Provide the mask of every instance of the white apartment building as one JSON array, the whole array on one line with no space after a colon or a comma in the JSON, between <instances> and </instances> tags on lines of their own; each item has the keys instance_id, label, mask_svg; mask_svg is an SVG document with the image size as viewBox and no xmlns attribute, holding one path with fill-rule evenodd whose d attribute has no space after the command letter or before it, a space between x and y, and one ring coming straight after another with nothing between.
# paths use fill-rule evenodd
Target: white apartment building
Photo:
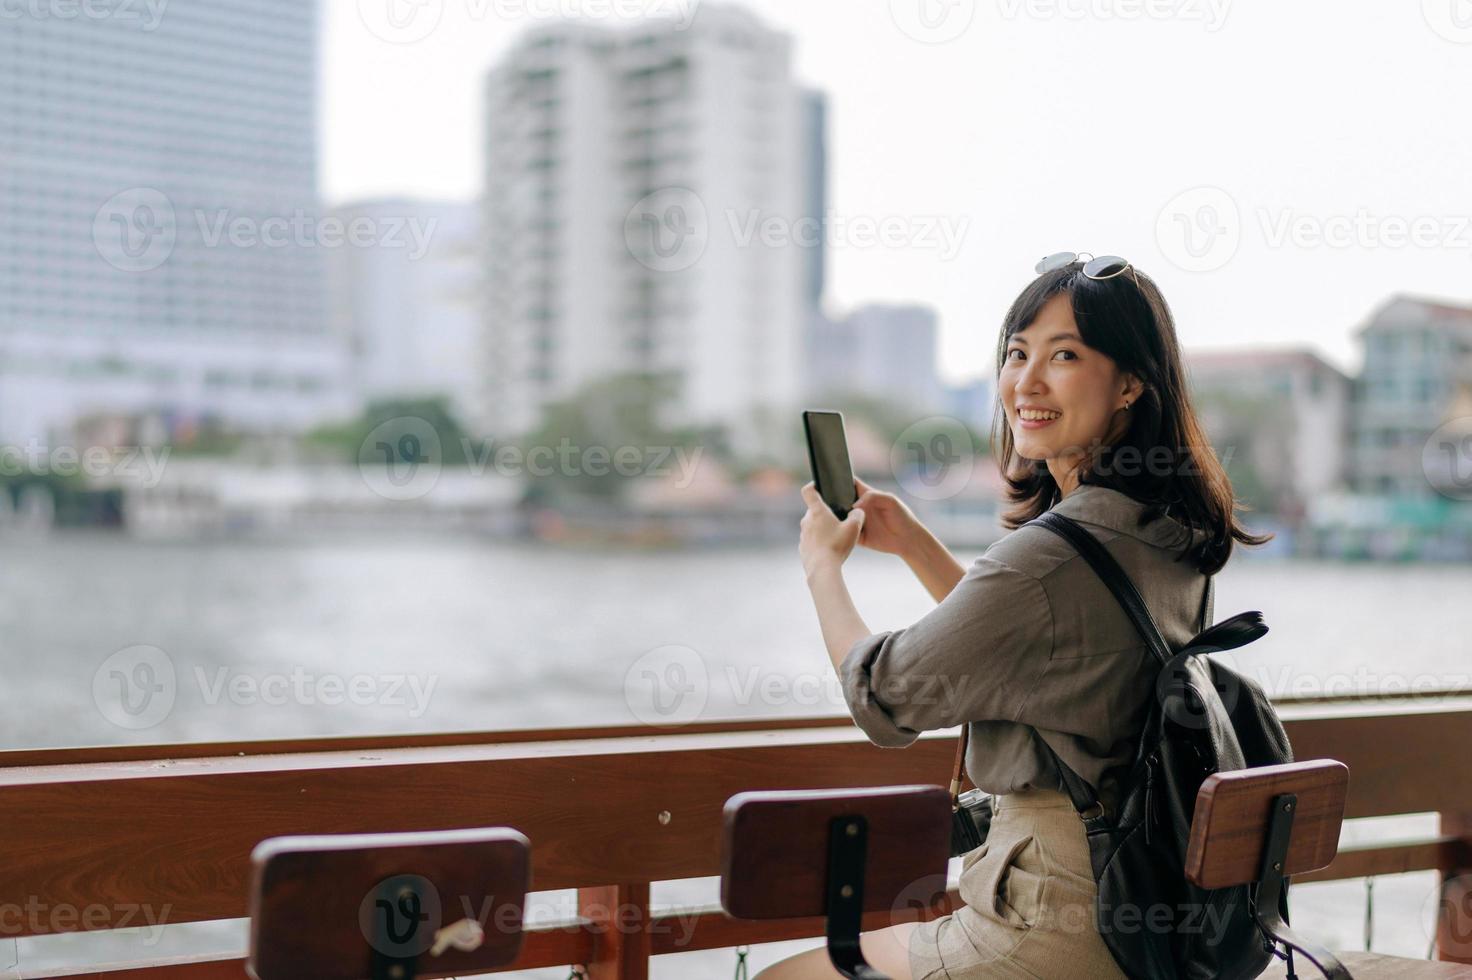
<instances>
[{"instance_id":1,"label":"white apartment building","mask_svg":"<svg viewBox=\"0 0 1472 980\"><path fill-rule=\"evenodd\" d=\"M1364 346L1364 370L1356 380L1352 426L1351 474L1355 490L1369 495L1430 499L1437 492L1423 463L1429 439L1442 424L1467 415L1472 405L1472 306L1397 294L1377 308L1357 333Z\"/></svg>"},{"instance_id":2,"label":"white apartment building","mask_svg":"<svg viewBox=\"0 0 1472 980\"><path fill-rule=\"evenodd\" d=\"M822 249L812 171L822 141L808 130L824 117L792 78L790 40L739 9L702 5L688 26L657 19L619 28L565 22L530 33L488 76L484 222L487 251L483 360L485 382L478 427L485 436L521 432L536 424L542 406L601 376L626 371L664 372L677 380L679 424L725 424L738 448L755 449L798 436L803 328L815 271L804 249Z\"/></svg>"},{"instance_id":3,"label":"white apartment building","mask_svg":"<svg viewBox=\"0 0 1472 980\"><path fill-rule=\"evenodd\" d=\"M1218 453L1230 466L1232 459L1252 463L1264 485L1282 507L1305 506L1323 495L1343 491L1349 478L1348 438L1351 424L1352 379L1310 349L1291 348L1200 351L1187 354L1187 367L1193 397Z\"/></svg>"},{"instance_id":4,"label":"white apartment building","mask_svg":"<svg viewBox=\"0 0 1472 980\"><path fill-rule=\"evenodd\" d=\"M224 230L233 222L259 231L269 219L310 220L315 209L318 4L310 0L191 0L170 5L102 5L112 16L64 16L55 4L14 5L0 35L0 442L44 440L87 413L153 412L181 421L209 417L252 428L289 429L307 426L340 408L341 361L324 314L320 249L235 240Z\"/></svg>"}]
</instances>

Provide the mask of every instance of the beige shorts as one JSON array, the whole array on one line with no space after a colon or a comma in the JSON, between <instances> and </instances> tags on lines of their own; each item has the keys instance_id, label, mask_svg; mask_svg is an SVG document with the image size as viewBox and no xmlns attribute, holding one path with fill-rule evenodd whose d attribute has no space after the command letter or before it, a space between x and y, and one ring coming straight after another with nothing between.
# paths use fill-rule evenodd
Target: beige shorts
<instances>
[{"instance_id":1,"label":"beige shorts","mask_svg":"<svg viewBox=\"0 0 1472 980\"><path fill-rule=\"evenodd\" d=\"M1102 980L1125 979L1096 928L1093 907L1096 892L1083 822L1066 796L1053 790L1037 790L994 797L994 815L986 844L963 856L959 890L964 905L949 915L920 924L910 935L909 959L913 980L979 980L983 978L1085 978Z\"/></svg>"}]
</instances>

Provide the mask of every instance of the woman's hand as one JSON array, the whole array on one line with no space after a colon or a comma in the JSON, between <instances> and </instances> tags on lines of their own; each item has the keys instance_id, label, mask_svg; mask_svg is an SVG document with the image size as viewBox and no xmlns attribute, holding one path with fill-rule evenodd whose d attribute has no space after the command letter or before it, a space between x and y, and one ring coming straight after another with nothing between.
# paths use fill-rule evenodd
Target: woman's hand
<instances>
[{"instance_id":1,"label":"woman's hand","mask_svg":"<svg viewBox=\"0 0 1472 980\"><path fill-rule=\"evenodd\" d=\"M865 511L856 504L844 520L840 521L818 493L814 483L809 482L800 489L808 509L800 523L799 553L805 572L809 576L826 565L839 566L845 561L858 541L866 519Z\"/></svg>"},{"instance_id":2,"label":"woman's hand","mask_svg":"<svg viewBox=\"0 0 1472 980\"><path fill-rule=\"evenodd\" d=\"M859 496L854 506L865 511L865 517L859 544L876 551L903 556L911 551L923 535L923 526L904 502L894 494L874 489L856 477L855 482Z\"/></svg>"}]
</instances>

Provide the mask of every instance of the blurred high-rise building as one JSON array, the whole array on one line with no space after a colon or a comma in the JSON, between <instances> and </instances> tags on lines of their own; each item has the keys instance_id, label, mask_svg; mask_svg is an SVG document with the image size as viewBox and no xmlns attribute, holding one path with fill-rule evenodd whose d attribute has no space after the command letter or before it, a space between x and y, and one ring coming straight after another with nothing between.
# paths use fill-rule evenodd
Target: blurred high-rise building
<instances>
[{"instance_id":1,"label":"blurred high-rise building","mask_svg":"<svg viewBox=\"0 0 1472 980\"><path fill-rule=\"evenodd\" d=\"M475 354L479 340L477 298L481 261L478 206L468 203L425 201L397 198L349 203L330 212L347 227L404 228L404 233L370 247L337 249L328 254L328 273L331 316L349 351L349 388L361 402L390 398L443 398L462 425L476 402L480 383Z\"/></svg>"},{"instance_id":2,"label":"blurred high-rise building","mask_svg":"<svg viewBox=\"0 0 1472 980\"><path fill-rule=\"evenodd\" d=\"M989 432L996 413L997 388L995 379L989 376L981 376L957 385L948 385L945 389L946 398L945 409L947 413L964 423L981 436L986 437Z\"/></svg>"},{"instance_id":3,"label":"blurred high-rise building","mask_svg":"<svg viewBox=\"0 0 1472 980\"><path fill-rule=\"evenodd\" d=\"M489 73L486 90L485 295L484 397L477 425L486 436L525 431L536 424L542 407L600 376L633 371L665 374L678 384L675 422L727 425L738 448L760 448L771 439L797 435L803 327L816 273L803 251L823 248L821 223L811 217L822 113L792 78L790 40L740 9L702 5L692 21L652 20L613 29L566 21L532 32Z\"/></svg>"},{"instance_id":4,"label":"blurred high-rise building","mask_svg":"<svg viewBox=\"0 0 1472 980\"><path fill-rule=\"evenodd\" d=\"M41 439L85 414L151 412L168 417L207 417L250 428L288 429L309 425L338 406L341 360L324 315L321 249L301 243L315 235L318 5L312 0L193 0L178 4L99 5L106 16L63 17L36 5L7 14L0 37L0 439Z\"/></svg>"},{"instance_id":5,"label":"blurred high-rise building","mask_svg":"<svg viewBox=\"0 0 1472 980\"><path fill-rule=\"evenodd\" d=\"M1344 490L1348 476L1347 448L1351 406L1352 379L1310 349L1290 348L1190 352L1187 361L1192 396L1219 457L1234 477L1238 492L1255 507L1292 518L1304 515L1317 498Z\"/></svg>"},{"instance_id":6,"label":"blurred high-rise building","mask_svg":"<svg viewBox=\"0 0 1472 980\"><path fill-rule=\"evenodd\" d=\"M1358 333L1364 345L1364 368L1355 383L1351 450L1353 486L1360 493L1401 498L1431 498L1435 493L1422 462L1429 438L1442 424L1472 409L1472 308L1406 296L1395 296L1378 308Z\"/></svg>"},{"instance_id":7,"label":"blurred high-rise building","mask_svg":"<svg viewBox=\"0 0 1472 980\"><path fill-rule=\"evenodd\" d=\"M809 314L821 315L826 288L827 251L822 242L826 241L828 227L827 222L827 98L820 90L807 90L803 94L804 185L806 217L810 220L809 227L814 229L819 244L805 248L805 298Z\"/></svg>"},{"instance_id":8,"label":"blurred high-rise building","mask_svg":"<svg viewBox=\"0 0 1472 980\"><path fill-rule=\"evenodd\" d=\"M882 400L909 411L935 412L946 408L946 395L937 371L937 316L933 308L919 304L871 304L855 309L839 320L816 319L808 339L808 387L813 396L849 394Z\"/></svg>"}]
</instances>

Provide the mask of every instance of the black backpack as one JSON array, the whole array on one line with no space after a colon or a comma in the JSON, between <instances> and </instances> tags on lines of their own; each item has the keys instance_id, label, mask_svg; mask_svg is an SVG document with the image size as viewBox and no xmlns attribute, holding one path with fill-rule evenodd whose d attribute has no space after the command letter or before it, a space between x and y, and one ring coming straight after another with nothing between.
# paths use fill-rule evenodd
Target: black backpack
<instances>
[{"instance_id":1,"label":"black backpack","mask_svg":"<svg viewBox=\"0 0 1472 980\"><path fill-rule=\"evenodd\" d=\"M1121 604L1162 667L1142 735L1121 788L1117 814L1104 813L1095 791L1054 754L1063 785L1084 820L1098 895L1095 907L1096 925L1119 966L1133 980L1233 980L1259 976L1272 960L1275 948L1253 919L1256 884L1209 890L1188 883L1183 870L1198 789L1211 773L1292 762L1291 745L1271 703L1257 682L1202 654L1238 648L1268 632L1259 611L1242 613L1204 630L1179 651L1172 652L1127 573L1091 533L1070 519L1049 511L1031 522L1062 536L1086 559ZM1286 912L1286 886L1280 906Z\"/></svg>"}]
</instances>

